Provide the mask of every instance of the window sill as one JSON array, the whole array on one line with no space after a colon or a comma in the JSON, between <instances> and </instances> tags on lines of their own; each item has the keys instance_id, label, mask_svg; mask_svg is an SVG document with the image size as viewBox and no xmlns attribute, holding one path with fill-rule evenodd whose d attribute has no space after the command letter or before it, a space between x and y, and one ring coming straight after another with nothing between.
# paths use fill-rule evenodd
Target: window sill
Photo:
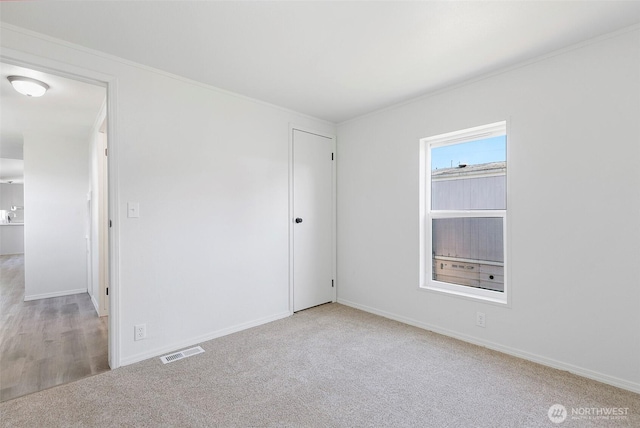
<instances>
[{"instance_id":1,"label":"window sill","mask_svg":"<svg viewBox=\"0 0 640 428\"><path fill-rule=\"evenodd\" d=\"M502 306L510 306L506 292L499 292L488 290L446 283L435 281L429 281L429 283L419 287L420 290L449 295L480 302L495 304Z\"/></svg>"}]
</instances>

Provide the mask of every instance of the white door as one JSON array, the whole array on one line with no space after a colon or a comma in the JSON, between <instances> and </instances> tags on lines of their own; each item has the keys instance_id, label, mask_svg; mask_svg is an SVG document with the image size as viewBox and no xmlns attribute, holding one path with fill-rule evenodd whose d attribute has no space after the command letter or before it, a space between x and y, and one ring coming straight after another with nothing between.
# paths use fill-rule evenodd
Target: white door
<instances>
[{"instance_id":1,"label":"white door","mask_svg":"<svg viewBox=\"0 0 640 428\"><path fill-rule=\"evenodd\" d=\"M298 311L329 302L334 301L333 263L333 139L294 129L293 134L293 216L293 288L293 311Z\"/></svg>"}]
</instances>

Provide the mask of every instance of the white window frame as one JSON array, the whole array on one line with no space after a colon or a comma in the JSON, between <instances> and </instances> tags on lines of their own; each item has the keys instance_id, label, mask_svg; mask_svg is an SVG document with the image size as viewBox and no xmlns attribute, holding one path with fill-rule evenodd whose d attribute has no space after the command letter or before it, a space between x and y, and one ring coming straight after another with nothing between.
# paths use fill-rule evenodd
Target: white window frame
<instances>
[{"instance_id":1,"label":"white window frame","mask_svg":"<svg viewBox=\"0 0 640 428\"><path fill-rule=\"evenodd\" d=\"M431 150L435 148L499 136L507 135L507 125L506 120L490 124L420 139L420 258L420 289L488 302L508 305L510 301L510 293L508 275L509 270L507 244L508 240L507 229L507 209L501 210L431 210L431 191L432 187L431 172ZM462 217L485 218L502 218L503 232L504 276L504 291L502 292L442 282L433 279L432 253L432 225L434 219L453 218L464 218Z\"/></svg>"}]
</instances>

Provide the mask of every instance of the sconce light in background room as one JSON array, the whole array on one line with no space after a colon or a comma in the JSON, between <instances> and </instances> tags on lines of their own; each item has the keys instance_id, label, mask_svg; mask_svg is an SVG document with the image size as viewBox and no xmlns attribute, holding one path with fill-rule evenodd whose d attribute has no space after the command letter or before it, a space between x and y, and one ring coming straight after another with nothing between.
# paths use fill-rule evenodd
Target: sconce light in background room
<instances>
[{"instance_id":1,"label":"sconce light in background room","mask_svg":"<svg viewBox=\"0 0 640 428\"><path fill-rule=\"evenodd\" d=\"M40 81L32 78L20 76L8 76L8 80L16 91L24 95L31 97L39 97L45 94L49 87L46 83Z\"/></svg>"}]
</instances>

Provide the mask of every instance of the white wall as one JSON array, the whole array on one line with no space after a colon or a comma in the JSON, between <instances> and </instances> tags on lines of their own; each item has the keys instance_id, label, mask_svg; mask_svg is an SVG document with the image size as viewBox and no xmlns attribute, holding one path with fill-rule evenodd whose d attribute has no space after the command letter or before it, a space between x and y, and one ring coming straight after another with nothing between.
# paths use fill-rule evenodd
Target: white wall
<instances>
[{"instance_id":1,"label":"white wall","mask_svg":"<svg viewBox=\"0 0 640 428\"><path fill-rule=\"evenodd\" d=\"M24 227L15 223L24 223L24 210L11 211L11 206L15 205L20 206L24 206L24 188L23 184L14 183L10 184L3 182L0 186L0 209L4 213L11 215L11 225L3 225L5 219L0 219L0 255L19 254L24 253Z\"/></svg>"},{"instance_id":2,"label":"white wall","mask_svg":"<svg viewBox=\"0 0 640 428\"><path fill-rule=\"evenodd\" d=\"M87 220L87 186L89 182L89 174L87 160L89 155L87 141L47 135L26 134L24 140L25 214L25 300L31 300L87 292L87 244L86 240Z\"/></svg>"},{"instance_id":3,"label":"white wall","mask_svg":"<svg viewBox=\"0 0 640 428\"><path fill-rule=\"evenodd\" d=\"M5 255L20 254L24 253L24 224L14 224L0 224L0 255Z\"/></svg>"},{"instance_id":4,"label":"white wall","mask_svg":"<svg viewBox=\"0 0 640 428\"><path fill-rule=\"evenodd\" d=\"M108 137L117 143L117 153L108 160L118 171L117 204L112 208L120 244L119 255L120 363L127 364L233 331L288 315L288 227L288 125L292 123L326 132L335 132L333 125L266 104L257 102L124 61L74 48L15 28L2 27L2 47L115 77L117 82L116 135ZM147 340L133 341L133 326L142 323L147 325ZM127 202L139 202L141 218L126 218Z\"/></svg>"},{"instance_id":5,"label":"white wall","mask_svg":"<svg viewBox=\"0 0 640 428\"><path fill-rule=\"evenodd\" d=\"M637 269L640 250L640 176L636 167L640 160L640 33L637 29L514 69L346 123L338 127L338 297L342 302L640 392L640 282ZM420 138L503 120L508 119L508 208L511 308L419 290L418 178ZM486 328L475 327L476 311L486 312Z\"/></svg>"},{"instance_id":6,"label":"white wall","mask_svg":"<svg viewBox=\"0 0 640 428\"><path fill-rule=\"evenodd\" d=\"M121 239L121 272L123 349L125 361L148 355L151 349L162 350L211 337L223 332L288 315L289 290L288 279L288 122L294 122L315 128L333 129L332 127L282 110L139 69L133 69L120 82L119 122L126 136L119 148ZM133 342L133 325L147 323L148 341ZM140 203L140 219L126 219L126 202Z\"/></svg>"}]
</instances>

